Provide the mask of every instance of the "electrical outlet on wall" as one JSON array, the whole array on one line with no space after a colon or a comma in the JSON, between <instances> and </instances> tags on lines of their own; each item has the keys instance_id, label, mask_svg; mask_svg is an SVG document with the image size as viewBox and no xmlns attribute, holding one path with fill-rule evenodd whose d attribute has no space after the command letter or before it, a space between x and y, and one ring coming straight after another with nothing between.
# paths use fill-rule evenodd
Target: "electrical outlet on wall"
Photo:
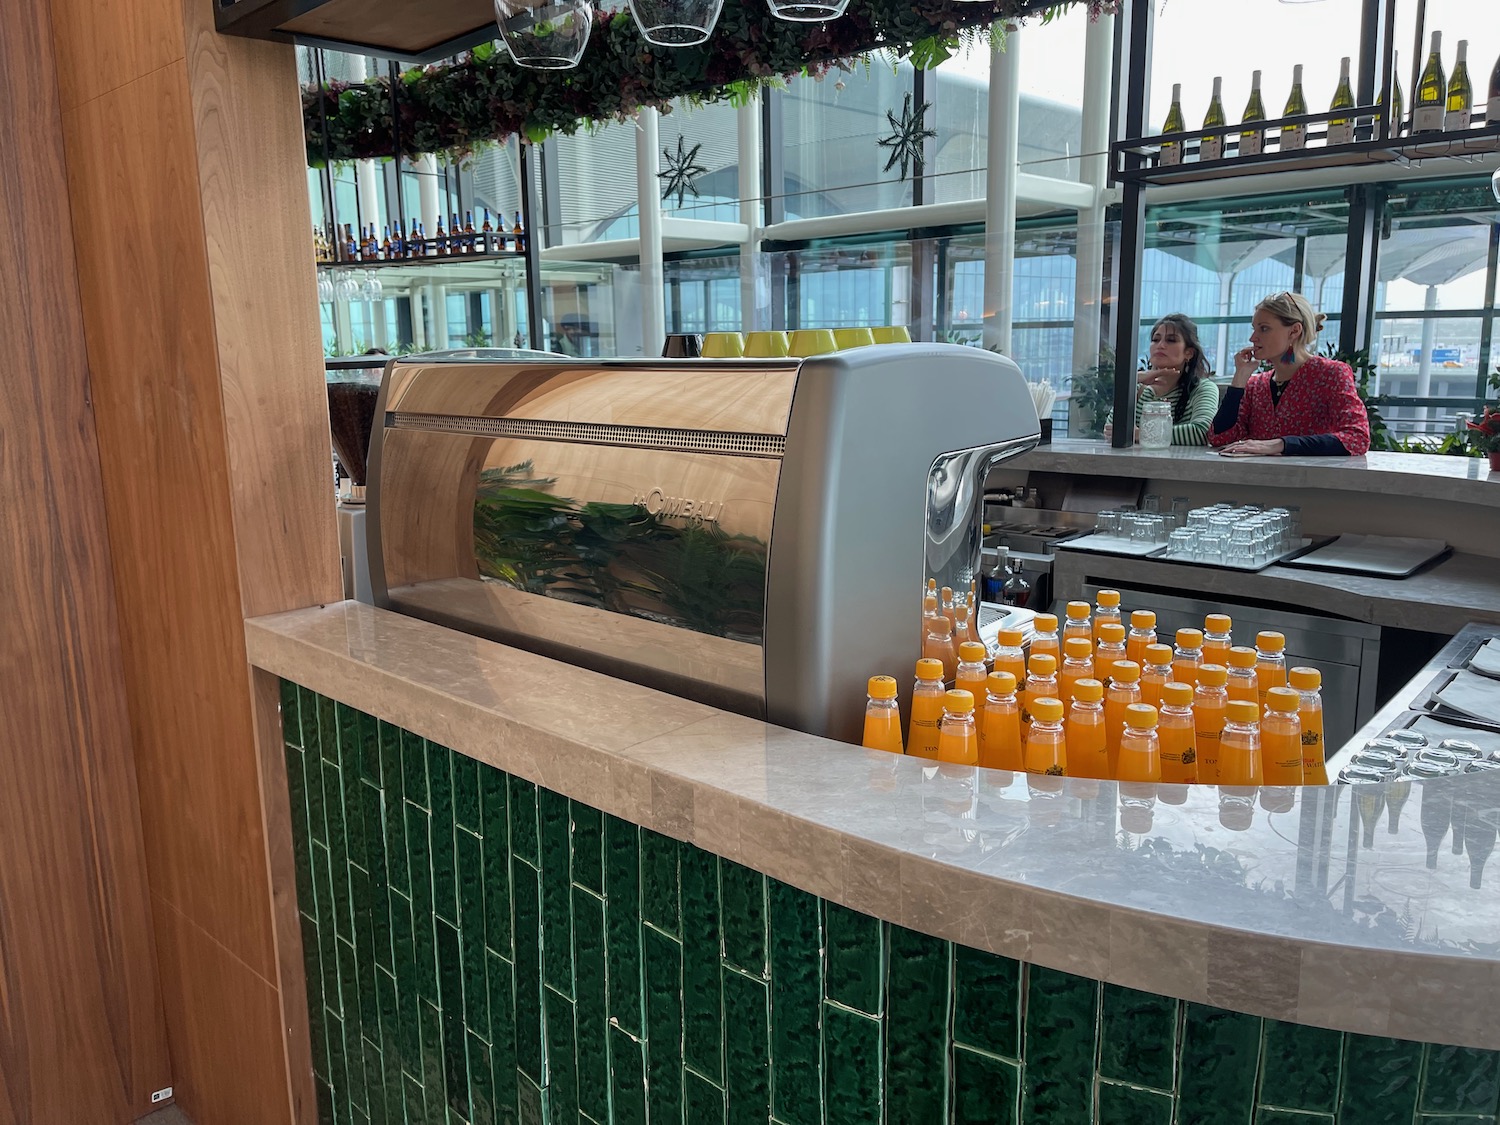
<instances>
[{"instance_id":1,"label":"electrical outlet on wall","mask_svg":"<svg viewBox=\"0 0 1500 1125\"><path fill-rule=\"evenodd\" d=\"M160 1090L153 1092L151 1096L151 1104L156 1105L172 1100L173 1095L173 1087L169 1086Z\"/></svg>"}]
</instances>

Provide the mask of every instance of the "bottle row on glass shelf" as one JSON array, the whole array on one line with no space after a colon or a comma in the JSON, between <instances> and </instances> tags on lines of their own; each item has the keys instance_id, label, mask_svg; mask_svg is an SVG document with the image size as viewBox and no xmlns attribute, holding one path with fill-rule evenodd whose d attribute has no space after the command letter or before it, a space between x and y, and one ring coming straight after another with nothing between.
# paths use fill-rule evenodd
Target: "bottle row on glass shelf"
<instances>
[{"instance_id":1,"label":"bottle row on glass shelf","mask_svg":"<svg viewBox=\"0 0 1500 1125\"><path fill-rule=\"evenodd\" d=\"M1441 47L1441 32L1433 32L1431 51L1415 92L1410 121L1405 120L1404 96L1399 76L1399 53L1395 55L1390 93L1392 135L1463 131L1474 124L1474 89L1467 65L1467 41L1459 41L1452 78L1446 74ZM1253 73L1251 92L1240 123L1245 126L1238 135L1238 155L1255 156L1265 151L1268 130L1259 125L1268 119L1261 91L1261 71ZM1329 109L1332 114L1355 110L1356 104L1350 77L1350 57L1341 61L1341 76ZM1303 85L1303 66L1294 67L1293 85L1283 110L1283 117L1305 116L1310 112ZM1329 119L1326 143L1330 146L1350 144L1355 140L1357 121L1353 114ZM1215 77L1210 104L1202 125L1203 130L1224 129L1228 124L1222 100L1222 78ZM1187 132L1179 85L1174 85L1172 102L1163 130L1163 137ZM1307 126L1300 124L1279 129L1279 152L1289 152L1306 148ZM1500 124L1500 60L1491 74L1485 124ZM1221 160L1224 156L1225 134L1201 139L1199 161ZM1183 163L1184 143L1166 140L1160 147L1160 162L1164 167ZM1376 103L1386 105L1384 91Z\"/></svg>"},{"instance_id":2,"label":"bottle row on glass shelf","mask_svg":"<svg viewBox=\"0 0 1500 1125\"><path fill-rule=\"evenodd\" d=\"M503 213L496 220L486 208L481 226L476 229L473 212L467 212L462 223L457 213L451 216L451 225L445 229L442 219L438 218L435 232L429 237L423 224L414 218L409 228L403 229L401 222L385 227L382 238L373 223L356 234L352 224L345 224L342 233L332 229L314 228L316 259L321 264L390 262L427 258L459 257L525 252L527 238L519 211L507 232Z\"/></svg>"},{"instance_id":3,"label":"bottle row on glass shelf","mask_svg":"<svg viewBox=\"0 0 1500 1125\"><path fill-rule=\"evenodd\" d=\"M880 675L869 679L863 745L945 762L1039 774L1126 781L1244 786L1326 784L1320 671L1309 667L1286 668L1284 635L1271 630L1257 634L1255 647L1235 646L1230 616L1209 614L1202 629L1178 629L1174 646L1158 643L1154 612L1133 611L1127 631L1117 591L1101 591L1096 604L1069 602L1061 636L1055 614L1037 615L1028 656L1020 630L1000 630L994 652L969 634L953 649L953 627L940 611L929 618L904 739L895 678ZM971 619L960 604L954 613L966 630Z\"/></svg>"}]
</instances>

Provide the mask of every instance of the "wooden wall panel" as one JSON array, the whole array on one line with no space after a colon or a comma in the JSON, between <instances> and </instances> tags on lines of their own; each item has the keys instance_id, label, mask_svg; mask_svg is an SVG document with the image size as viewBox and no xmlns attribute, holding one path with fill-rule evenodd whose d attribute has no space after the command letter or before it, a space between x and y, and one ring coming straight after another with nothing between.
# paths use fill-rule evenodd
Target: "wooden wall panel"
<instances>
[{"instance_id":1,"label":"wooden wall panel","mask_svg":"<svg viewBox=\"0 0 1500 1125\"><path fill-rule=\"evenodd\" d=\"M131 1121L151 1110L150 1094L171 1082L153 938L104 507L74 264L58 92L47 7L23 0L0 0L0 154L0 283L0 334L14 358L0 406L0 591L7 615L0 636L0 711L5 721L5 749L0 755L0 1125L67 1125Z\"/></svg>"}]
</instances>

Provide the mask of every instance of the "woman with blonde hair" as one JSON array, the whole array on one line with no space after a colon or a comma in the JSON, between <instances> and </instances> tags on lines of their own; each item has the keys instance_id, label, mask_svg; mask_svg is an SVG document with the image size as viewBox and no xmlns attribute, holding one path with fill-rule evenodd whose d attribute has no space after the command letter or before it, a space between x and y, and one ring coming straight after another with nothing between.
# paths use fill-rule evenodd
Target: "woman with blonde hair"
<instances>
[{"instance_id":1,"label":"woman with blonde hair","mask_svg":"<svg viewBox=\"0 0 1500 1125\"><path fill-rule=\"evenodd\" d=\"M1235 354L1235 375L1216 416L1208 438L1209 445L1230 456L1362 456L1370 446L1368 414L1356 390L1353 372L1347 364L1316 355L1316 338L1325 320L1302 295L1283 291L1261 301L1254 313L1250 346Z\"/></svg>"}]
</instances>

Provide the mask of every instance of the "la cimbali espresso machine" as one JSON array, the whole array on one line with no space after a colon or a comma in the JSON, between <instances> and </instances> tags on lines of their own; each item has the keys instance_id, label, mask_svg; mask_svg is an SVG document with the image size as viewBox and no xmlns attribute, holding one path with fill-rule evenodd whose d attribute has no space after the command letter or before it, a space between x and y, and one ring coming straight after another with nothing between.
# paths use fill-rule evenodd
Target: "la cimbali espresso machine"
<instances>
[{"instance_id":1,"label":"la cimbali espresso machine","mask_svg":"<svg viewBox=\"0 0 1500 1125\"><path fill-rule=\"evenodd\" d=\"M523 360L492 363L437 355L392 361L384 373L371 449L366 529L375 604L802 731L858 742L867 676L884 672L908 682L921 640L921 594L927 578L966 592L979 566L984 479L989 467L1038 443L1039 423L1021 372L1010 360L971 347L917 344L868 347L801 360Z\"/></svg>"}]
</instances>

